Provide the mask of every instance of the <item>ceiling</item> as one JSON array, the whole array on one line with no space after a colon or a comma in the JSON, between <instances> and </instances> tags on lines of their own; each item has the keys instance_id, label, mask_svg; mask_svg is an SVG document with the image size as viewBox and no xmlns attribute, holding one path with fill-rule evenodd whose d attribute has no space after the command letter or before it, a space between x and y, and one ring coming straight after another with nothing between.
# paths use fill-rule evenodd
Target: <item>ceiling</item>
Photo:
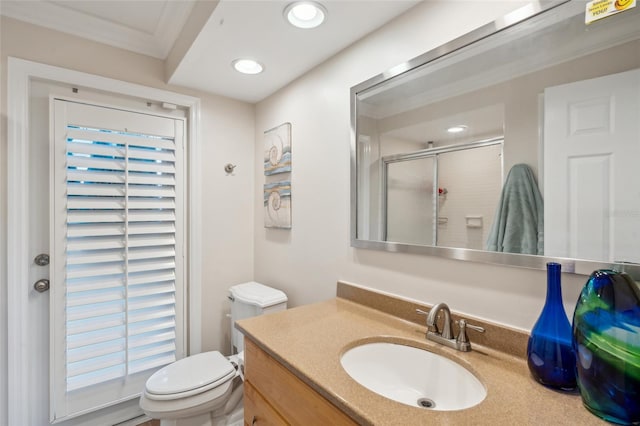
<instances>
[{"instance_id":1,"label":"ceiling","mask_svg":"<svg viewBox=\"0 0 640 426\"><path fill-rule=\"evenodd\" d=\"M293 27L284 19L283 10L292 1L270 0L199 0L1 0L0 14L95 41L165 60L166 79L168 83L217 94L253 103L263 99L356 41L417 4L420 0L320 0L328 12L327 20L319 28L306 30ZM260 61L265 67L265 71L257 75L241 75L232 68L231 61L241 57L248 57Z\"/></svg>"},{"instance_id":2,"label":"ceiling","mask_svg":"<svg viewBox=\"0 0 640 426\"><path fill-rule=\"evenodd\" d=\"M425 149L427 141L433 141L435 147L471 142L490 139L504 135L504 104L495 104L472 109L461 108L458 113L446 116L391 130L382 134L381 139L390 138L418 144L422 144L421 149ZM462 124L466 127L466 131L459 133L448 133L447 128Z\"/></svg>"}]
</instances>

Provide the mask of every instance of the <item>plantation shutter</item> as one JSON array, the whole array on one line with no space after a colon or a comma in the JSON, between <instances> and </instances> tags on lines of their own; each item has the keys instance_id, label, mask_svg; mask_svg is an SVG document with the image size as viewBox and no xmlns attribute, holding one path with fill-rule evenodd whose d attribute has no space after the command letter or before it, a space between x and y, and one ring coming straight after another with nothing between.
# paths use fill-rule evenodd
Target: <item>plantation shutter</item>
<instances>
[{"instance_id":1,"label":"plantation shutter","mask_svg":"<svg viewBox=\"0 0 640 426\"><path fill-rule=\"evenodd\" d=\"M143 389L146 379L158 368L184 356L183 262L184 212L182 152L184 125L182 120L55 99L54 103L53 204L53 262L51 313L52 387L51 420L70 418L137 397Z\"/></svg>"}]
</instances>

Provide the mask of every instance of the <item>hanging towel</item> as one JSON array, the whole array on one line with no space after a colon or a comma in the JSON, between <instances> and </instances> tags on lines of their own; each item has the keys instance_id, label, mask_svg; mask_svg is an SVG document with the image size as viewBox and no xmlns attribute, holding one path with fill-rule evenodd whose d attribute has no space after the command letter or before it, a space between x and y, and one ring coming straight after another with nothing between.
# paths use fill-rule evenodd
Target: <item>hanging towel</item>
<instances>
[{"instance_id":1,"label":"hanging towel","mask_svg":"<svg viewBox=\"0 0 640 426\"><path fill-rule=\"evenodd\" d=\"M516 164L511 169L502 190L500 201L494 217L494 221L487 242L487 250L501 252L543 255L543 236L544 224L543 201L532 171L527 164Z\"/></svg>"}]
</instances>

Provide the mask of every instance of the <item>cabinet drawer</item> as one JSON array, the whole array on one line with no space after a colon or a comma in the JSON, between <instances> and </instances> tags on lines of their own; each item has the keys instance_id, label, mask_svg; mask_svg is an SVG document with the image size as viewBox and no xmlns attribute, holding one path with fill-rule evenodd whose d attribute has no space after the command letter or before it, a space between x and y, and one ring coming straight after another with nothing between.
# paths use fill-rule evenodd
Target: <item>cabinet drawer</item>
<instances>
[{"instance_id":1,"label":"cabinet drawer","mask_svg":"<svg viewBox=\"0 0 640 426\"><path fill-rule=\"evenodd\" d=\"M285 421L275 410L259 393L249 382L244 382L244 421L246 426L285 426L288 424Z\"/></svg>"},{"instance_id":2,"label":"cabinet drawer","mask_svg":"<svg viewBox=\"0 0 640 426\"><path fill-rule=\"evenodd\" d=\"M246 379L288 423L298 425L357 425L354 421L322 396L303 382L281 364L249 340L245 338L245 375Z\"/></svg>"}]
</instances>

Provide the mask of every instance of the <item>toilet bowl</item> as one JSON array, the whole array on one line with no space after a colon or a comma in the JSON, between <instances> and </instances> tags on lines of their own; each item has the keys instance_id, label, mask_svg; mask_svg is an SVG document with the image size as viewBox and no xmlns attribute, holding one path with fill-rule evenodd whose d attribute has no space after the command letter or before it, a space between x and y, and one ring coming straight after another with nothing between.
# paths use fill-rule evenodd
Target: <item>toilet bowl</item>
<instances>
[{"instance_id":1,"label":"toilet bowl","mask_svg":"<svg viewBox=\"0 0 640 426\"><path fill-rule=\"evenodd\" d=\"M155 419L160 419L162 426L243 426L242 381L243 355L242 334L233 327L235 320L286 309L287 296L282 292L255 282L251 282L231 287L229 297L232 302L232 341L239 354L226 357L217 351L206 352L184 358L166 366L155 372L147 381L139 405L147 415Z\"/></svg>"},{"instance_id":2,"label":"toilet bowl","mask_svg":"<svg viewBox=\"0 0 640 426\"><path fill-rule=\"evenodd\" d=\"M182 359L163 368L152 375L148 380L140 400L140 405L144 412L152 418L161 419L161 426L183 426L226 425L233 424L231 417L239 417L240 423L242 419L242 385L239 372L240 362L237 356L226 358L219 351L202 353Z\"/></svg>"}]
</instances>

